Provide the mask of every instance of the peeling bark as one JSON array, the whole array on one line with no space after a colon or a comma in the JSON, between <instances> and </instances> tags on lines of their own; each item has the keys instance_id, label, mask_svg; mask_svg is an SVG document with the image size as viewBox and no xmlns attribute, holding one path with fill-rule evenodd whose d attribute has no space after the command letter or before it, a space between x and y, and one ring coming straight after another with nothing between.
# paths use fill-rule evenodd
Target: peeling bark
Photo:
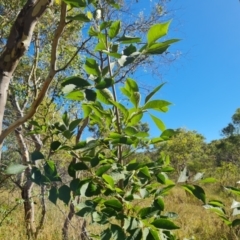
<instances>
[{"instance_id":1,"label":"peeling bark","mask_svg":"<svg viewBox=\"0 0 240 240\"><path fill-rule=\"evenodd\" d=\"M31 40L34 28L38 20L43 14L46 10L53 2L53 0L28 0L18 15L12 27L5 47L3 51L0 56L0 136L2 132L2 125L7 98L8 93L9 83L16 68L21 58L29 47ZM0 160L1 156L2 141L0 143Z\"/></svg>"}]
</instances>

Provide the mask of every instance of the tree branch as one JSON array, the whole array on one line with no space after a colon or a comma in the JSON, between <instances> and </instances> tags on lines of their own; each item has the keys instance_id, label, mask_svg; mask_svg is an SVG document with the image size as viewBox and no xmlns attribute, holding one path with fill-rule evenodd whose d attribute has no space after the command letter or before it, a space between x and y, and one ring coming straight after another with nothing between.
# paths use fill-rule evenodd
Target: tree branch
<instances>
[{"instance_id":1,"label":"tree branch","mask_svg":"<svg viewBox=\"0 0 240 240\"><path fill-rule=\"evenodd\" d=\"M31 118L36 112L38 107L41 103L56 73L57 55L57 49L59 40L62 34L66 24L65 22L66 16L66 11L67 7L65 3L63 2L61 6L61 12L60 21L58 26L55 32L53 41L52 46L51 57L50 68L49 73L44 83L40 92L30 108L30 109L26 115L20 118L9 126L8 128L4 130L0 136L0 147L3 142L4 139L16 128Z\"/></svg>"}]
</instances>

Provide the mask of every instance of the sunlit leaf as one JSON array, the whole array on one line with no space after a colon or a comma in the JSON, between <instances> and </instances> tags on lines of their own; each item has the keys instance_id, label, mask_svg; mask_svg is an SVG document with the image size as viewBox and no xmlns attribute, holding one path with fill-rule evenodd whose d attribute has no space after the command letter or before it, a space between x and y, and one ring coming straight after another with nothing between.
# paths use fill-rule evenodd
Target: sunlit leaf
<instances>
[{"instance_id":1,"label":"sunlit leaf","mask_svg":"<svg viewBox=\"0 0 240 240\"><path fill-rule=\"evenodd\" d=\"M105 88L106 89L100 89L96 91L97 93L97 99L105 104L109 104L109 105L111 104L110 100L114 100L113 96L110 90Z\"/></svg>"},{"instance_id":2,"label":"sunlit leaf","mask_svg":"<svg viewBox=\"0 0 240 240\"><path fill-rule=\"evenodd\" d=\"M165 229L170 230L179 229L179 227L175 225L172 221L165 219L158 219L154 221L151 224L157 228L161 229Z\"/></svg>"},{"instance_id":3,"label":"sunlit leaf","mask_svg":"<svg viewBox=\"0 0 240 240\"><path fill-rule=\"evenodd\" d=\"M119 200L112 198L114 199L106 200L104 203L104 204L106 207L110 207L118 211L119 211L123 208L122 204Z\"/></svg>"},{"instance_id":4,"label":"sunlit leaf","mask_svg":"<svg viewBox=\"0 0 240 240\"><path fill-rule=\"evenodd\" d=\"M150 116L158 128L162 131L164 131L166 128L163 122L158 118L151 114L150 115Z\"/></svg>"},{"instance_id":5,"label":"sunlit leaf","mask_svg":"<svg viewBox=\"0 0 240 240\"><path fill-rule=\"evenodd\" d=\"M107 164L108 165L104 165L98 168L97 172L96 170L96 175L99 176L100 176L106 172L111 168L111 165Z\"/></svg>"},{"instance_id":6,"label":"sunlit leaf","mask_svg":"<svg viewBox=\"0 0 240 240\"><path fill-rule=\"evenodd\" d=\"M95 59L89 58L87 58L84 67L85 65L85 69L88 74L91 74L95 76L100 76L100 70L98 65Z\"/></svg>"},{"instance_id":7,"label":"sunlit leaf","mask_svg":"<svg viewBox=\"0 0 240 240\"><path fill-rule=\"evenodd\" d=\"M169 22L154 24L156 25L151 26L149 30L148 29L147 37L148 45L150 45L160 38L164 36L168 33L168 29L170 24L170 21L167 21Z\"/></svg>"},{"instance_id":8,"label":"sunlit leaf","mask_svg":"<svg viewBox=\"0 0 240 240\"><path fill-rule=\"evenodd\" d=\"M117 41L118 41L124 44L135 43L141 42L141 38L137 37L125 36L127 35L123 36L117 39Z\"/></svg>"},{"instance_id":9,"label":"sunlit leaf","mask_svg":"<svg viewBox=\"0 0 240 240\"><path fill-rule=\"evenodd\" d=\"M79 90L76 90L72 91L65 95L65 99L66 98L70 100L79 101L83 101L85 98L85 96L83 92Z\"/></svg>"},{"instance_id":10,"label":"sunlit leaf","mask_svg":"<svg viewBox=\"0 0 240 240\"><path fill-rule=\"evenodd\" d=\"M117 36L120 30L121 22L122 21L116 21L112 23L109 29L108 34L110 38L111 39L112 39Z\"/></svg>"},{"instance_id":11,"label":"sunlit leaf","mask_svg":"<svg viewBox=\"0 0 240 240\"><path fill-rule=\"evenodd\" d=\"M143 109L151 109L163 112L166 112L166 106L167 108L170 104L171 106L171 103L167 101L163 100L154 100L147 102L143 107Z\"/></svg>"}]
</instances>

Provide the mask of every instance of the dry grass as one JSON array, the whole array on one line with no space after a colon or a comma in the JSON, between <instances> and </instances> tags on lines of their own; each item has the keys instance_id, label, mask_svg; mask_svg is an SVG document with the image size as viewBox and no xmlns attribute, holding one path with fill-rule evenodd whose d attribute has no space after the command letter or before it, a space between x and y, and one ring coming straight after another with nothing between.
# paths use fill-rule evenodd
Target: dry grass
<instances>
[{"instance_id":1,"label":"dry grass","mask_svg":"<svg viewBox=\"0 0 240 240\"><path fill-rule=\"evenodd\" d=\"M174 232L179 239L195 237L194 239L199 240L238 240L238 239L231 229L214 213L208 210L206 210L202 207L202 203L194 197L185 193L186 192L179 188L174 188L169 195L165 198L166 210L176 212L179 217L175 221L177 225L182 228ZM221 200L217 195L212 194L212 192L207 193L208 199L212 199ZM225 203L230 207L230 199L225 199Z\"/></svg>"},{"instance_id":2,"label":"dry grass","mask_svg":"<svg viewBox=\"0 0 240 240\"><path fill-rule=\"evenodd\" d=\"M176 231L175 232L179 239L189 238L194 236L196 240L235 240L239 239L232 233L230 228L225 225L215 214L204 209L199 201L193 197L188 195L181 189L175 188L165 199L166 211L175 212L180 216L174 222L182 228ZM39 240L61 240L61 231L64 220L68 210L68 208L60 203L58 207L47 201L47 215L45 224L43 229L39 235ZM19 204L4 221L0 229L0 240L19 240L26 239L25 225L23 219L23 208L22 204ZM16 198L20 198L20 195L15 192L1 191L0 194L0 222L4 215L3 209L9 210L13 208L16 203ZM77 240L80 231L80 219L75 217L71 223L70 228L70 240ZM207 195L215 199L222 199L222 195L220 198L211 190ZM40 209L40 203L37 197L33 200L36 202L36 209ZM91 226L91 228L99 232L100 228L96 226ZM229 207L231 203L231 198L225 199ZM40 218L40 212L36 211L37 218ZM39 219L36 219L37 224Z\"/></svg>"}]
</instances>

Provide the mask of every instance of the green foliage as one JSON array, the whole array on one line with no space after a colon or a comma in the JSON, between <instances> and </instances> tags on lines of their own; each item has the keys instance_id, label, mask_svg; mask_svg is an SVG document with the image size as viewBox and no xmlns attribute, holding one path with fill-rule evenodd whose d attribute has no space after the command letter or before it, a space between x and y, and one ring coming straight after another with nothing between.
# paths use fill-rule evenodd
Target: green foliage
<instances>
[{"instance_id":1,"label":"green foliage","mask_svg":"<svg viewBox=\"0 0 240 240\"><path fill-rule=\"evenodd\" d=\"M106 225L107 227L101 234L101 239L111 238L116 239L120 236L126 239L159 239L163 236L172 236L170 231L178 228L172 221L162 214L164 210L164 197L174 185L166 182L167 173L174 170L168 166L169 162L163 160L164 155L148 162L141 162L134 160L125 165L125 161L132 155L124 154L121 148L128 146L129 149L132 153L142 141L148 144L152 141L148 137L147 132L138 132L137 129L143 115L154 109L159 109L169 105L169 102L162 100L153 100L148 102L142 106L140 101L136 102L133 95L137 93L140 95L139 88L135 80L128 78L123 88L127 93L128 100L133 103L133 108L127 109L127 107L113 100L107 102L116 111L112 112L98 101L104 98L102 95L94 101L89 101L86 95L84 107L85 117L89 118L90 123L93 122L100 128L105 128L107 123L108 131L96 140L94 139L80 142L76 145L72 144L68 144L68 152L77 159L78 163L71 163L68 168L68 172L72 179L69 186L63 184L58 190L52 185L49 196L49 200L56 204L57 199L61 200L67 205L73 195L80 195L86 199L82 204L74 206L79 210L75 213L79 216L91 216L92 222L97 224ZM73 130L81 121L71 122L67 113L65 112L62 118L65 128L59 128L60 124L55 126L58 130L57 134L61 134L69 141L65 131ZM57 173L53 162L47 161L45 167L45 177L49 179L49 183L56 180ZM152 200L145 208L140 209L133 203L138 199L148 199L150 196ZM56 141L51 144L51 149L56 152L61 151L62 144ZM166 130L161 134L163 141L172 136L173 130ZM85 173L81 179L75 178L78 171ZM161 120L154 116L153 120L158 126ZM41 179L41 183L44 174L40 173ZM122 113L116 117L116 112ZM165 129L164 125L161 125L161 129ZM141 116L134 119L134 116Z\"/></svg>"}]
</instances>

